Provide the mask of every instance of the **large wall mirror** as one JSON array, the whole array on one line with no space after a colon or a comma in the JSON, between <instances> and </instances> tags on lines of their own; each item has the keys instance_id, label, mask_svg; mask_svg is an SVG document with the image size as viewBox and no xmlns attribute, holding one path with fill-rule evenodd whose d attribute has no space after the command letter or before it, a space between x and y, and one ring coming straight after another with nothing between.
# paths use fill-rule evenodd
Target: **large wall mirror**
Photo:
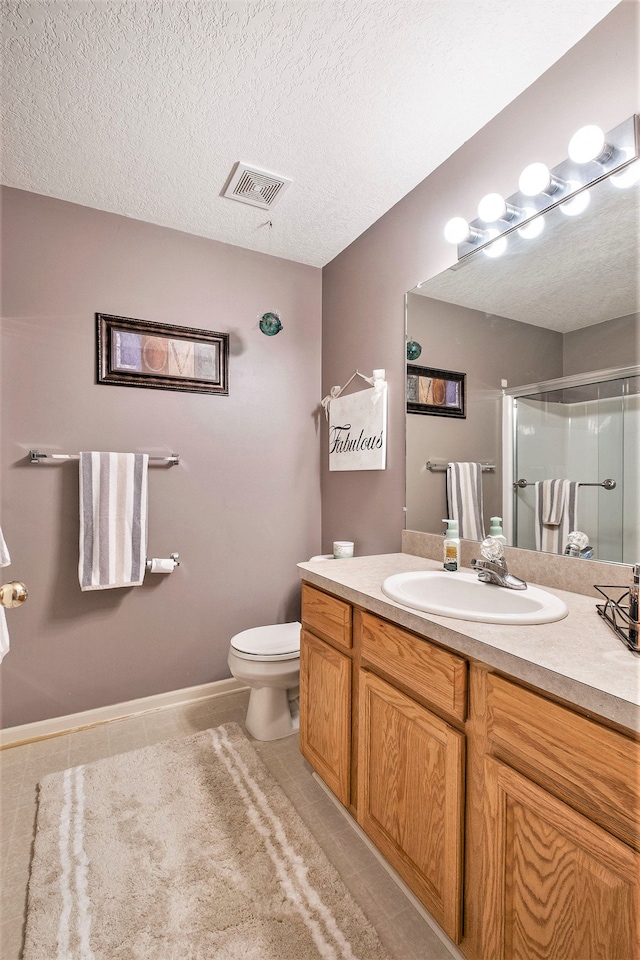
<instances>
[{"instance_id":1,"label":"large wall mirror","mask_svg":"<svg viewBox=\"0 0 640 960\"><path fill-rule=\"evenodd\" d=\"M536 482L553 478L577 482L574 528L586 534L589 549L583 555L616 562L640 562L640 297L640 185L636 163L620 175L606 177L589 188L583 211L569 217L559 204L545 214L541 233L527 240L514 231L509 234L506 252L496 259L480 249L448 270L420 284L406 295L406 340L422 345L420 356L409 363L466 375L465 418L440 415L426 404L423 412L406 414L406 529L442 534L442 518L447 516L447 462L474 462L486 465L481 476L485 531L488 535L491 517L507 514L507 542L528 549L545 549L536 540ZM565 553L565 542L553 546L553 552ZM512 408L512 421L503 413L508 406Z\"/></svg>"}]
</instances>

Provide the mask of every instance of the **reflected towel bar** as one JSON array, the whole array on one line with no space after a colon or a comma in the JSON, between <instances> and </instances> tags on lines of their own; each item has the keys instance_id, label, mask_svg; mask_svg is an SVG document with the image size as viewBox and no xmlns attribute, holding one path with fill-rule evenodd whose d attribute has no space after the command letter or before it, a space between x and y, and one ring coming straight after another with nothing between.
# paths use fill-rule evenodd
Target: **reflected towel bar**
<instances>
[{"instance_id":1,"label":"reflected towel bar","mask_svg":"<svg viewBox=\"0 0 640 960\"><path fill-rule=\"evenodd\" d=\"M616 481L612 479L606 479L600 482L594 482L578 483L579 486L592 487L602 487L607 490L612 490L616 488ZM513 487L524 488L535 485L535 482L524 479L519 479L513 483Z\"/></svg>"},{"instance_id":2,"label":"reflected towel bar","mask_svg":"<svg viewBox=\"0 0 640 960\"><path fill-rule=\"evenodd\" d=\"M46 454L36 450L29 450L29 460L33 464L37 464L44 459L67 460L79 460L79 454ZM164 457L149 457L149 463L167 463L171 465L178 465L180 462L180 456L177 454L171 454L170 456Z\"/></svg>"},{"instance_id":3,"label":"reflected towel bar","mask_svg":"<svg viewBox=\"0 0 640 960\"><path fill-rule=\"evenodd\" d=\"M448 461L434 460L428 460L425 465L426 469L430 471L446 471L448 465ZM496 469L495 464L487 462L482 462L481 467L483 472L492 471Z\"/></svg>"}]
</instances>

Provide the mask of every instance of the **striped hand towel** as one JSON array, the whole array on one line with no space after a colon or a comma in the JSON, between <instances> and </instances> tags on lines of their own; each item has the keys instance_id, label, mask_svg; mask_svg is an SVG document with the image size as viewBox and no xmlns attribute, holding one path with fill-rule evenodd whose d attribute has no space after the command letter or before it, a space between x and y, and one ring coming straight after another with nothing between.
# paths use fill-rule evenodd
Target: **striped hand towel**
<instances>
[{"instance_id":1,"label":"striped hand towel","mask_svg":"<svg viewBox=\"0 0 640 960\"><path fill-rule=\"evenodd\" d=\"M0 606L0 662L9 650L10 646L10 640L6 621L5 608ZM0 527L0 567L8 566L11 562L10 556Z\"/></svg>"},{"instance_id":2,"label":"striped hand towel","mask_svg":"<svg viewBox=\"0 0 640 960\"><path fill-rule=\"evenodd\" d=\"M461 538L481 541L485 538L483 512L482 477L482 467L480 463L472 462L449 462L447 468L447 506L449 519L458 520L459 528L459 534Z\"/></svg>"},{"instance_id":3,"label":"striped hand towel","mask_svg":"<svg viewBox=\"0 0 640 960\"><path fill-rule=\"evenodd\" d=\"M80 452L80 515L79 580L82 591L141 585L145 571L147 528L147 486L148 454L93 452Z\"/></svg>"},{"instance_id":4,"label":"striped hand towel","mask_svg":"<svg viewBox=\"0 0 640 960\"><path fill-rule=\"evenodd\" d=\"M536 549L540 551L560 554L564 552L568 535L576 528L577 502L579 483L563 479L550 479L535 482L535 529Z\"/></svg>"}]
</instances>

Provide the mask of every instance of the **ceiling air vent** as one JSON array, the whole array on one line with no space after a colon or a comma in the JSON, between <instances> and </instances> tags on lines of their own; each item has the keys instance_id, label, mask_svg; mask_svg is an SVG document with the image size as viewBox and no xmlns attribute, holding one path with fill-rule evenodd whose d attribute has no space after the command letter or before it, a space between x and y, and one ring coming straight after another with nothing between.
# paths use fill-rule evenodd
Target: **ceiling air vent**
<instances>
[{"instance_id":1,"label":"ceiling air vent","mask_svg":"<svg viewBox=\"0 0 640 960\"><path fill-rule=\"evenodd\" d=\"M238 162L234 169L230 180L222 195L263 209L271 209L280 198L292 181L286 178Z\"/></svg>"}]
</instances>

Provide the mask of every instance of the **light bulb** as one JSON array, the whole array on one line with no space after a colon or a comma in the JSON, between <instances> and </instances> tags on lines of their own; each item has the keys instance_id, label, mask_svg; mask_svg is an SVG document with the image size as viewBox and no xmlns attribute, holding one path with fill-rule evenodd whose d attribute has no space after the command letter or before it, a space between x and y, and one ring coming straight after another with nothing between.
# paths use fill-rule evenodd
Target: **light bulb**
<instances>
[{"instance_id":1,"label":"light bulb","mask_svg":"<svg viewBox=\"0 0 640 960\"><path fill-rule=\"evenodd\" d=\"M490 223L494 222L504 217L507 212L507 204L503 197L497 193L490 193L483 197L478 205L478 217L485 222Z\"/></svg>"},{"instance_id":2,"label":"light bulb","mask_svg":"<svg viewBox=\"0 0 640 960\"><path fill-rule=\"evenodd\" d=\"M491 258L496 258L502 255L506 251L508 244L507 238L503 237L502 239L496 240L483 249L484 254ZM486 238L489 239L500 237L500 231L495 228L490 228L486 233Z\"/></svg>"},{"instance_id":3,"label":"light bulb","mask_svg":"<svg viewBox=\"0 0 640 960\"><path fill-rule=\"evenodd\" d=\"M571 139L568 146L568 156L574 163L583 164L593 161L604 162L610 158L614 149L606 142L605 135L601 128L595 125L587 125L576 132Z\"/></svg>"},{"instance_id":4,"label":"light bulb","mask_svg":"<svg viewBox=\"0 0 640 960\"><path fill-rule=\"evenodd\" d=\"M532 207L526 207L523 211L524 218L534 217L531 222L518 229L518 234L525 239L533 239L539 236L542 232L544 228L545 222L544 216L541 215L535 216L536 212Z\"/></svg>"},{"instance_id":5,"label":"light bulb","mask_svg":"<svg viewBox=\"0 0 640 960\"><path fill-rule=\"evenodd\" d=\"M534 162L526 167L522 172L519 179L519 191L526 196L533 197L542 193L551 194L555 193L564 186L563 181L558 178L553 176L546 164L539 162Z\"/></svg>"},{"instance_id":6,"label":"light bulb","mask_svg":"<svg viewBox=\"0 0 640 960\"><path fill-rule=\"evenodd\" d=\"M612 185L619 189L625 189L634 185L640 180L640 160L636 159L635 161L627 166L619 173L612 175L609 179ZM625 154L628 159L631 155L631 151L625 148Z\"/></svg>"},{"instance_id":7,"label":"light bulb","mask_svg":"<svg viewBox=\"0 0 640 960\"><path fill-rule=\"evenodd\" d=\"M465 219L461 217L455 217L448 221L444 229L444 235L446 240L453 244L459 244L470 238L471 231L469 225Z\"/></svg>"},{"instance_id":8,"label":"light bulb","mask_svg":"<svg viewBox=\"0 0 640 960\"><path fill-rule=\"evenodd\" d=\"M583 213L589 205L590 201L590 195L588 190L583 190L574 197L562 202L559 206L560 211L567 216L577 216ZM581 185L575 181L569 181L568 185L571 191L579 189Z\"/></svg>"},{"instance_id":9,"label":"light bulb","mask_svg":"<svg viewBox=\"0 0 640 960\"><path fill-rule=\"evenodd\" d=\"M499 220L510 221L517 217L522 213L519 209L510 204L498 193L491 193L482 198L478 206L478 215L479 219L487 223L492 223Z\"/></svg>"}]
</instances>

